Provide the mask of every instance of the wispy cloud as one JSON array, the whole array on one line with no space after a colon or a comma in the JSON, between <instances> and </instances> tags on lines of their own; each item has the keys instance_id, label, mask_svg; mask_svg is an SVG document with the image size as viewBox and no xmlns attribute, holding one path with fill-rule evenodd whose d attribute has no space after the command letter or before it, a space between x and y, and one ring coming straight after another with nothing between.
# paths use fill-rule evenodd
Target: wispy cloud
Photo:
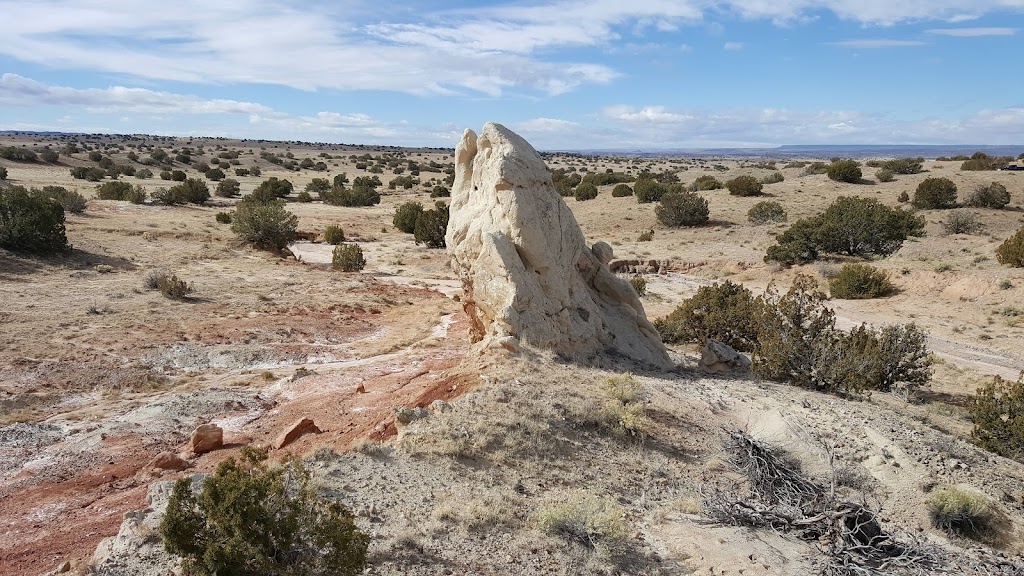
<instances>
[{"instance_id":1,"label":"wispy cloud","mask_svg":"<svg viewBox=\"0 0 1024 576\"><path fill-rule=\"evenodd\" d=\"M974 37L997 36L1010 36L1015 35L1017 30L1015 28L999 27L976 27L974 28L959 28L933 29L926 31L931 34L958 37Z\"/></svg>"},{"instance_id":2,"label":"wispy cloud","mask_svg":"<svg viewBox=\"0 0 1024 576\"><path fill-rule=\"evenodd\" d=\"M900 47L913 47L926 45L926 42L913 40L875 39L862 39L858 40L849 40L826 43L829 45L842 47L868 49Z\"/></svg>"},{"instance_id":3,"label":"wispy cloud","mask_svg":"<svg viewBox=\"0 0 1024 576\"><path fill-rule=\"evenodd\" d=\"M731 41L729 42L725 42L722 49L729 51L738 51L744 49L744 43Z\"/></svg>"}]
</instances>

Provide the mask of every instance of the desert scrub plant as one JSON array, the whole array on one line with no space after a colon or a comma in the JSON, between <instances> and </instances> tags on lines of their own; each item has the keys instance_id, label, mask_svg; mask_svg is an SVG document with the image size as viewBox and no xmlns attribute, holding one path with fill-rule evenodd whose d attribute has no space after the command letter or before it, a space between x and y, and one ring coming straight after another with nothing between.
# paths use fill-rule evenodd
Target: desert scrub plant
<instances>
[{"instance_id":1,"label":"desert scrub plant","mask_svg":"<svg viewBox=\"0 0 1024 576\"><path fill-rule=\"evenodd\" d=\"M653 228L640 233L637 238L637 242L649 242L653 240L654 234Z\"/></svg>"},{"instance_id":2,"label":"desert scrub plant","mask_svg":"<svg viewBox=\"0 0 1024 576\"><path fill-rule=\"evenodd\" d=\"M779 223L787 221L787 213L779 202L771 201L762 201L751 207L747 214L748 221L756 225L760 225L770 223Z\"/></svg>"},{"instance_id":3,"label":"desert scrub plant","mask_svg":"<svg viewBox=\"0 0 1024 576\"><path fill-rule=\"evenodd\" d=\"M45 193L37 190L28 190L20 186L0 189L0 246L13 251L40 254L64 252L69 249L66 236L64 208L55 200Z\"/></svg>"},{"instance_id":4,"label":"desert scrub plant","mask_svg":"<svg viewBox=\"0 0 1024 576\"><path fill-rule=\"evenodd\" d=\"M430 195L430 198L443 198L450 197L451 193L448 187L440 185L437 185L432 188Z\"/></svg>"},{"instance_id":5,"label":"desert scrub plant","mask_svg":"<svg viewBox=\"0 0 1024 576\"><path fill-rule=\"evenodd\" d=\"M226 198L237 197L240 193L240 184L235 178L227 178L219 181L214 193L217 196Z\"/></svg>"},{"instance_id":6,"label":"desert scrub plant","mask_svg":"<svg viewBox=\"0 0 1024 576\"><path fill-rule=\"evenodd\" d=\"M709 340L716 340L741 351L752 351L757 344L758 322L761 315L760 304L749 290L742 285L728 281L700 287L692 297L684 301L670 314L655 321L655 326L666 343L693 342L703 345Z\"/></svg>"},{"instance_id":7,"label":"desert scrub plant","mask_svg":"<svg viewBox=\"0 0 1024 576\"><path fill-rule=\"evenodd\" d=\"M41 190L42 193L58 202L64 209L67 212L78 214L84 211L87 203L85 197L76 191L70 191L63 187L59 186L44 186Z\"/></svg>"},{"instance_id":8,"label":"desert scrub plant","mask_svg":"<svg viewBox=\"0 0 1024 576\"><path fill-rule=\"evenodd\" d=\"M924 209L947 209L956 206L957 190L956 184L947 178L927 178L917 185L912 202L913 207Z\"/></svg>"},{"instance_id":9,"label":"desert scrub plant","mask_svg":"<svg viewBox=\"0 0 1024 576\"><path fill-rule=\"evenodd\" d=\"M1010 195L1005 186L997 182L991 182L990 184L977 186L967 200L966 204L971 207L990 208L1000 209L1006 206L1010 201Z\"/></svg>"},{"instance_id":10,"label":"desert scrub plant","mask_svg":"<svg viewBox=\"0 0 1024 576\"><path fill-rule=\"evenodd\" d=\"M889 274L885 271L866 264L853 263L844 265L841 269L829 282L829 290L832 297L842 299L869 299L886 297L895 293L896 288L889 279Z\"/></svg>"},{"instance_id":11,"label":"desert scrub plant","mask_svg":"<svg viewBox=\"0 0 1024 576\"><path fill-rule=\"evenodd\" d=\"M862 173L859 162L851 159L833 161L826 169L826 173L829 179L836 181L847 183L856 183L861 179Z\"/></svg>"},{"instance_id":12,"label":"desert scrub plant","mask_svg":"<svg viewBox=\"0 0 1024 576\"><path fill-rule=\"evenodd\" d=\"M974 539L984 538L993 528L994 517L991 505L985 496L953 486L944 486L933 491L925 502L932 522L935 527L947 532Z\"/></svg>"},{"instance_id":13,"label":"desert scrub plant","mask_svg":"<svg viewBox=\"0 0 1024 576\"><path fill-rule=\"evenodd\" d=\"M970 406L970 417L973 425L972 438L977 445L984 449L1006 457L1024 461L1024 373L1015 381L1008 381L996 376L976 391Z\"/></svg>"},{"instance_id":14,"label":"desert scrub plant","mask_svg":"<svg viewBox=\"0 0 1024 576\"><path fill-rule=\"evenodd\" d=\"M362 207L375 205L380 203L381 199L380 195L375 188L366 186L355 186L350 189L345 188L335 185L331 191L321 193L321 199L325 204L349 207Z\"/></svg>"},{"instance_id":15,"label":"desert scrub plant","mask_svg":"<svg viewBox=\"0 0 1024 576\"><path fill-rule=\"evenodd\" d=\"M339 226L331 224L324 229L323 236L324 242L330 245L337 245L345 241L345 235L343 229Z\"/></svg>"},{"instance_id":16,"label":"desert scrub plant","mask_svg":"<svg viewBox=\"0 0 1024 576\"><path fill-rule=\"evenodd\" d=\"M996 256L997 260L1000 264L1007 265L1014 267L1024 267L1024 228L1021 228L1012 236L1006 239L996 250Z\"/></svg>"},{"instance_id":17,"label":"desert scrub plant","mask_svg":"<svg viewBox=\"0 0 1024 576\"><path fill-rule=\"evenodd\" d=\"M615 185L611 193L611 197L625 197L632 196L634 193L633 188L628 185L629 184L622 183Z\"/></svg>"},{"instance_id":18,"label":"desert scrub plant","mask_svg":"<svg viewBox=\"0 0 1024 576\"><path fill-rule=\"evenodd\" d=\"M895 178L894 173L891 169L883 168L876 171L875 175L876 179L880 182L892 182Z\"/></svg>"},{"instance_id":19,"label":"desert scrub plant","mask_svg":"<svg viewBox=\"0 0 1024 576\"><path fill-rule=\"evenodd\" d=\"M335 270L339 270L345 272L357 272L362 270L366 264L361 247L357 245L341 243L335 246L332 255L332 265Z\"/></svg>"},{"instance_id":20,"label":"desert scrub plant","mask_svg":"<svg viewBox=\"0 0 1024 576\"><path fill-rule=\"evenodd\" d=\"M657 181L650 179L641 179L636 182L634 186L634 195L639 203L649 203L658 201L667 191L667 187Z\"/></svg>"},{"instance_id":21,"label":"desert scrub plant","mask_svg":"<svg viewBox=\"0 0 1024 576\"><path fill-rule=\"evenodd\" d=\"M943 231L947 234L967 234L974 235L984 231L984 226L976 213L964 210L954 210L949 213L941 223Z\"/></svg>"},{"instance_id":22,"label":"desert scrub plant","mask_svg":"<svg viewBox=\"0 0 1024 576\"><path fill-rule=\"evenodd\" d=\"M695 179L695 180L689 187L690 191L705 191L721 189L724 187L721 181L719 181L716 177L709 175L702 175Z\"/></svg>"},{"instance_id":23,"label":"desert scrub plant","mask_svg":"<svg viewBox=\"0 0 1024 576\"><path fill-rule=\"evenodd\" d=\"M446 247L445 236L449 218L449 207L442 202L435 202L435 208L421 212L416 218L413 230L415 244L423 243L429 248L442 248Z\"/></svg>"},{"instance_id":24,"label":"desert scrub plant","mask_svg":"<svg viewBox=\"0 0 1024 576\"><path fill-rule=\"evenodd\" d=\"M647 282L643 275L639 274L635 274L629 278L629 282L638 296L642 296L646 295Z\"/></svg>"},{"instance_id":25,"label":"desert scrub plant","mask_svg":"<svg viewBox=\"0 0 1024 576\"><path fill-rule=\"evenodd\" d=\"M627 554L629 550L630 527L624 519L625 512L613 499L587 494L575 494L564 503L546 507L538 511L535 516L537 527L546 534L557 536L589 552L595 553L602 561L615 562Z\"/></svg>"},{"instance_id":26,"label":"desert scrub plant","mask_svg":"<svg viewBox=\"0 0 1024 576\"><path fill-rule=\"evenodd\" d=\"M128 201L135 204L140 204L145 200L146 194L141 185L133 186L125 182L115 181L110 181L96 187L98 199L106 200Z\"/></svg>"},{"instance_id":27,"label":"desert scrub plant","mask_svg":"<svg viewBox=\"0 0 1024 576\"><path fill-rule=\"evenodd\" d=\"M725 182L725 186L729 191L730 195L745 197L761 195L763 187L762 183L752 176L746 175L742 175Z\"/></svg>"},{"instance_id":28,"label":"desert scrub plant","mask_svg":"<svg viewBox=\"0 0 1024 576\"><path fill-rule=\"evenodd\" d=\"M603 387L604 401L600 411L603 423L614 431L641 441L650 434L653 422L646 414L646 406L649 401L649 395L646 389L641 383L636 381L630 373L609 377L605 382Z\"/></svg>"},{"instance_id":29,"label":"desert scrub plant","mask_svg":"<svg viewBox=\"0 0 1024 576\"><path fill-rule=\"evenodd\" d=\"M0 166L0 181L5 180L7 179L8 175L8 171L6 167L2 166Z\"/></svg>"},{"instance_id":30,"label":"desert scrub plant","mask_svg":"<svg viewBox=\"0 0 1024 576\"><path fill-rule=\"evenodd\" d=\"M283 198L291 194L293 190L293 185L288 179L280 179L276 177L271 177L262 182L250 195L265 201L267 201L278 198Z\"/></svg>"},{"instance_id":31,"label":"desert scrub plant","mask_svg":"<svg viewBox=\"0 0 1024 576\"><path fill-rule=\"evenodd\" d=\"M352 514L339 503L322 498L314 491L309 474L299 460L289 460L279 467L268 467L266 452L246 446L241 449L238 459L231 457L219 464L215 473L205 478L201 486L190 477L181 478L174 485L160 529L160 534L169 553L184 557L184 571L189 576L240 575L256 574L285 576L301 574L354 576L361 573L365 566L369 537L356 528Z\"/></svg>"},{"instance_id":32,"label":"desert scrub plant","mask_svg":"<svg viewBox=\"0 0 1024 576\"><path fill-rule=\"evenodd\" d=\"M224 224L229 224L233 221L230 213L221 211L216 214L215 217L216 222Z\"/></svg>"},{"instance_id":33,"label":"desert scrub plant","mask_svg":"<svg viewBox=\"0 0 1024 576\"><path fill-rule=\"evenodd\" d=\"M706 224L709 219L708 201L694 192L670 192L662 196L659 201L659 205L655 208L655 214L660 222L670 227L695 226Z\"/></svg>"},{"instance_id":34,"label":"desert scrub plant","mask_svg":"<svg viewBox=\"0 0 1024 576\"><path fill-rule=\"evenodd\" d=\"M158 290L164 297L174 300L184 300L193 290L193 286L174 275L161 270L151 271L145 280L145 284L148 288Z\"/></svg>"},{"instance_id":35,"label":"desert scrub plant","mask_svg":"<svg viewBox=\"0 0 1024 576\"><path fill-rule=\"evenodd\" d=\"M210 197L209 189L206 183L202 180L195 178L188 178L187 180L168 189L160 189L153 193L153 198L156 202L167 205L171 205L187 203L191 203L199 205L204 204Z\"/></svg>"},{"instance_id":36,"label":"desert scrub plant","mask_svg":"<svg viewBox=\"0 0 1024 576\"><path fill-rule=\"evenodd\" d=\"M592 183L584 181L582 182L575 188L573 196L578 201L584 201L594 199L598 196L598 187Z\"/></svg>"},{"instance_id":37,"label":"desert scrub plant","mask_svg":"<svg viewBox=\"0 0 1024 576\"><path fill-rule=\"evenodd\" d=\"M423 205L415 201L409 201L398 206L393 217L393 225L402 232L412 234L415 230L416 220L423 211Z\"/></svg>"},{"instance_id":38,"label":"desert scrub plant","mask_svg":"<svg viewBox=\"0 0 1024 576\"><path fill-rule=\"evenodd\" d=\"M910 201L910 197L907 191L903 190L898 196L897 201L901 203L906 203Z\"/></svg>"},{"instance_id":39,"label":"desert scrub plant","mask_svg":"<svg viewBox=\"0 0 1024 576\"><path fill-rule=\"evenodd\" d=\"M298 220L296 216L285 209L283 200L273 200L266 202L247 196L237 204L232 216L232 231L244 241L258 248L276 251L283 249L295 239Z\"/></svg>"},{"instance_id":40,"label":"desert scrub plant","mask_svg":"<svg viewBox=\"0 0 1024 576\"><path fill-rule=\"evenodd\" d=\"M766 185L778 183L783 182L785 179L781 172L773 172L773 173L761 179L761 183Z\"/></svg>"}]
</instances>

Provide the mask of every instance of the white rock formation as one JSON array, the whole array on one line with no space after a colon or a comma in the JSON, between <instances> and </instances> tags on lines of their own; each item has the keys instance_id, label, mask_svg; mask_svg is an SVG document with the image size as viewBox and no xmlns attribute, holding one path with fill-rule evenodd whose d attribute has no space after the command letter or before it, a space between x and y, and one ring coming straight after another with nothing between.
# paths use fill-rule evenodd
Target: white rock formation
<instances>
[{"instance_id":1,"label":"white rock formation","mask_svg":"<svg viewBox=\"0 0 1024 576\"><path fill-rule=\"evenodd\" d=\"M602 352L617 353L660 368L672 367L663 344L629 283L610 272L607 265L613 256L611 246L600 241L589 248L574 216L552 185L550 174L538 153L521 137L499 124L488 123L480 136L467 129L456 149L456 169L446 241L454 268L463 281L464 294L463 305L472 322L473 340L517 350L519 342L538 348L550 349L573 360L585 361Z\"/></svg>"}]
</instances>

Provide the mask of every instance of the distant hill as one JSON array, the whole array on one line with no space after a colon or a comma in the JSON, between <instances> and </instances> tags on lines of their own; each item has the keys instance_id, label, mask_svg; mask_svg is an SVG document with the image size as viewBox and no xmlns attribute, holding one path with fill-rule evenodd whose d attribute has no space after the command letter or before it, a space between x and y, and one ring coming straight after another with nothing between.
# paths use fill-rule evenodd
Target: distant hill
<instances>
[{"instance_id":1,"label":"distant hill","mask_svg":"<svg viewBox=\"0 0 1024 576\"><path fill-rule=\"evenodd\" d=\"M760 157L783 158L826 158L921 157L932 159L943 156L970 155L978 151L994 156L1017 156L1024 151L1024 144L1007 146L978 145L856 145L787 145L771 148L717 148L695 149L631 150L575 150L567 152L602 155L624 155L654 157L677 156L696 157Z\"/></svg>"}]
</instances>

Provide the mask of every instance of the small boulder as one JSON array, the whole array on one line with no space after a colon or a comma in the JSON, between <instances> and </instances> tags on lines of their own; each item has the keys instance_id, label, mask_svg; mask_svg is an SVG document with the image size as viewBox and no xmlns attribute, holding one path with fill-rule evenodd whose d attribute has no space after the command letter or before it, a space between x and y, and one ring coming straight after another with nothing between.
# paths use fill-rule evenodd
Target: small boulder
<instances>
[{"instance_id":1,"label":"small boulder","mask_svg":"<svg viewBox=\"0 0 1024 576\"><path fill-rule=\"evenodd\" d=\"M419 420L427 417L428 415L427 411L421 407L409 408L403 407L399 407L394 409L396 421L401 424L406 425L416 420Z\"/></svg>"},{"instance_id":2,"label":"small boulder","mask_svg":"<svg viewBox=\"0 0 1024 576\"><path fill-rule=\"evenodd\" d=\"M745 371L750 368L751 362L747 357L726 344L713 340L709 340L702 350L702 355L698 365L703 371L711 373L719 373L737 371Z\"/></svg>"},{"instance_id":3,"label":"small boulder","mask_svg":"<svg viewBox=\"0 0 1024 576\"><path fill-rule=\"evenodd\" d=\"M180 457L176 454L170 451L163 451L156 455L149 463L149 467L164 470L173 470L178 471L183 470L188 467L188 462Z\"/></svg>"},{"instance_id":4,"label":"small boulder","mask_svg":"<svg viewBox=\"0 0 1024 576\"><path fill-rule=\"evenodd\" d=\"M199 426L193 431L189 445L190 451L198 455L215 450L223 446L223 428L214 424L204 424Z\"/></svg>"},{"instance_id":5,"label":"small boulder","mask_svg":"<svg viewBox=\"0 0 1024 576\"><path fill-rule=\"evenodd\" d=\"M315 424L313 420L308 418L301 418L289 426L274 440L273 445L274 449L280 449L292 443L300 437L308 433L318 434L322 432Z\"/></svg>"}]
</instances>

